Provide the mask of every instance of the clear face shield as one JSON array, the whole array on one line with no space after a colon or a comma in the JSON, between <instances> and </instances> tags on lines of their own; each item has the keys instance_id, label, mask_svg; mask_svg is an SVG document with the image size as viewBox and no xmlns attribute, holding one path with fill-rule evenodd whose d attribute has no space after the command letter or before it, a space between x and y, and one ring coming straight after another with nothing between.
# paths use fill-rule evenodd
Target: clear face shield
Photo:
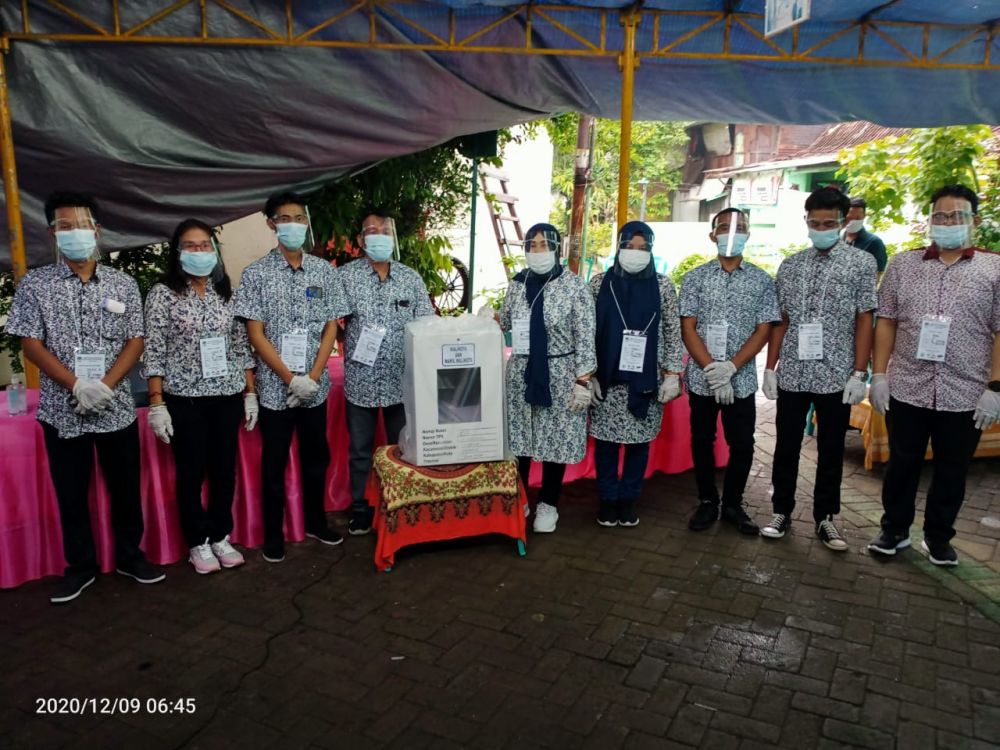
<instances>
[{"instance_id":1,"label":"clear face shield","mask_svg":"<svg viewBox=\"0 0 1000 750\"><path fill-rule=\"evenodd\" d=\"M277 214L270 218L274 224L278 242L286 249L294 252L298 251L311 252L315 246L315 241L312 232L308 207L291 204L287 204L278 207Z\"/></svg>"},{"instance_id":2,"label":"clear face shield","mask_svg":"<svg viewBox=\"0 0 1000 750\"><path fill-rule=\"evenodd\" d=\"M719 255L723 257L734 257L742 255L748 236L748 227L747 218L741 213L730 212L719 217L713 231Z\"/></svg>"},{"instance_id":3,"label":"clear face shield","mask_svg":"<svg viewBox=\"0 0 1000 750\"><path fill-rule=\"evenodd\" d=\"M630 227L626 225L619 234L616 258L618 264L626 273L633 274L639 273L645 270L652 260L652 255L654 244L654 234L642 223L637 227Z\"/></svg>"},{"instance_id":4,"label":"clear face shield","mask_svg":"<svg viewBox=\"0 0 1000 750\"><path fill-rule=\"evenodd\" d=\"M928 239L935 244L942 250L956 250L971 247L974 227L974 215L971 209L971 204L965 200L958 199L953 201L939 201L939 208L931 207L928 224Z\"/></svg>"},{"instance_id":5,"label":"clear face shield","mask_svg":"<svg viewBox=\"0 0 1000 750\"><path fill-rule=\"evenodd\" d=\"M89 208L83 207L66 207L56 209L54 218L50 225L54 234L57 256L75 262L85 261L97 255L97 232L98 226Z\"/></svg>"},{"instance_id":6,"label":"clear face shield","mask_svg":"<svg viewBox=\"0 0 1000 750\"><path fill-rule=\"evenodd\" d=\"M363 249L367 257L374 262L386 262L400 259L400 252L394 219L390 217L380 217L372 215L365 218L361 234Z\"/></svg>"},{"instance_id":7,"label":"clear face shield","mask_svg":"<svg viewBox=\"0 0 1000 750\"><path fill-rule=\"evenodd\" d=\"M213 283L218 283L225 273L218 244L214 236L205 237L201 232L196 233L192 232L181 239L178 247L181 267L183 271L191 276L200 277L209 277Z\"/></svg>"}]
</instances>

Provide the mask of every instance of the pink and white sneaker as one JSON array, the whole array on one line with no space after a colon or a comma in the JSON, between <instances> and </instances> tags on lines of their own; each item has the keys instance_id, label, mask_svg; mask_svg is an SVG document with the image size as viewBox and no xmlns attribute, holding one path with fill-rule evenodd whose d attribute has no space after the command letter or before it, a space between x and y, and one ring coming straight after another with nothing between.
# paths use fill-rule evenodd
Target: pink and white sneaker
<instances>
[{"instance_id":1,"label":"pink and white sneaker","mask_svg":"<svg viewBox=\"0 0 1000 750\"><path fill-rule=\"evenodd\" d=\"M218 560L213 553L212 548L207 538L204 543L190 548L189 560L198 574L208 574L220 571L220 565Z\"/></svg>"},{"instance_id":2,"label":"pink and white sneaker","mask_svg":"<svg viewBox=\"0 0 1000 750\"><path fill-rule=\"evenodd\" d=\"M229 541L229 535L217 543L211 543L211 550L223 568L233 568L244 564L245 560L242 554L231 545Z\"/></svg>"}]
</instances>

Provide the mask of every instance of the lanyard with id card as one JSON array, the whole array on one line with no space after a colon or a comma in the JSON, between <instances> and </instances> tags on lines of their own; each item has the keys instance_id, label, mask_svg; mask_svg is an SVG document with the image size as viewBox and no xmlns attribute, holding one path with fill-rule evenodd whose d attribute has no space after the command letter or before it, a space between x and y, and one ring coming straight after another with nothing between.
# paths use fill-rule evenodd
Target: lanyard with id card
<instances>
[{"instance_id":1,"label":"lanyard with id card","mask_svg":"<svg viewBox=\"0 0 1000 750\"><path fill-rule=\"evenodd\" d=\"M301 329L297 329L281 335L281 341L280 356L283 363L294 373L304 373L307 368L307 353L308 335L306 331Z\"/></svg>"},{"instance_id":2,"label":"lanyard with id card","mask_svg":"<svg viewBox=\"0 0 1000 750\"><path fill-rule=\"evenodd\" d=\"M512 353L518 355L528 355L530 352L530 318L526 317L512 318L511 325L511 333Z\"/></svg>"},{"instance_id":3,"label":"lanyard with id card","mask_svg":"<svg viewBox=\"0 0 1000 750\"><path fill-rule=\"evenodd\" d=\"M798 325L798 359L808 361L823 360L823 324L818 323L803 323Z\"/></svg>"},{"instance_id":4,"label":"lanyard with id card","mask_svg":"<svg viewBox=\"0 0 1000 750\"><path fill-rule=\"evenodd\" d=\"M728 339L728 323L722 323L720 324L711 324L707 325L705 342L709 353L714 361L724 361L728 359L727 351Z\"/></svg>"},{"instance_id":5,"label":"lanyard with id card","mask_svg":"<svg viewBox=\"0 0 1000 750\"><path fill-rule=\"evenodd\" d=\"M370 366L375 364L380 348L387 331L386 327L379 325L364 325L360 336L353 352L351 359L365 365Z\"/></svg>"},{"instance_id":6,"label":"lanyard with id card","mask_svg":"<svg viewBox=\"0 0 1000 750\"><path fill-rule=\"evenodd\" d=\"M618 369L623 372L632 372L641 373L644 368L647 337L645 331L629 330L624 330Z\"/></svg>"},{"instance_id":7,"label":"lanyard with id card","mask_svg":"<svg viewBox=\"0 0 1000 750\"><path fill-rule=\"evenodd\" d=\"M74 348L74 375L80 380L101 380L106 373L106 352L102 349L96 349L79 346Z\"/></svg>"},{"instance_id":8,"label":"lanyard with id card","mask_svg":"<svg viewBox=\"0 0 1000 750\"><path fill-rule=\"evenodd\" d=\"M951 318L947 316L936 316L928 315L923 317L918 343L917 359L932 362L944 362L950 329Z\"/></svg>"},{"instance_id":9,"label":"lanyard with id card","mask_svg":"<svg viewBox=\"0 0 1000 750\"><path fill-rule=\"evenodd\" d=\"M223 377L228 374L228 365L225 338L220 336L206 337L200 339L200 347L202 378L209 379Z\"/></svg>"}]
</instances>

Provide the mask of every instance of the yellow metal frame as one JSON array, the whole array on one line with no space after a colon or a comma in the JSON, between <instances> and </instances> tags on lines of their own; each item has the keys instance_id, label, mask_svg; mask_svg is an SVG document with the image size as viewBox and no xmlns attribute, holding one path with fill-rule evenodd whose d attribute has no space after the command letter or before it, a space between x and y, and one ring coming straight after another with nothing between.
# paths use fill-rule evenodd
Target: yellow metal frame
<instances>
[{"instance_id":1,"label":"yellow metal frame","mask_svg":"<svg viewBox=\"0 0 1000 750\"><path fill-rule=\"evenodd\" d=\"M280 29L238 7L233 0L178 0L147 17L127 20L123 8L127 0L92 0L89 12L78 11L57 0L12 0L20 25L0 37L0 49L7 53L11 44L28 42L285 47L423 51L449 53L508 54L617 59L622 75L618 224L627 220L632 110L635 68L643 61L732 61L834 66L1000 71L1000 65L991 60L991 47L998 30L993 25L954 25L880 20L875 13L858 21L845 22L806 49L800 49L799 26L773 38L764 37L762 14L731 12L644 10L639 3L623 10L586 8L572 5L526 3L509 7L500 17L483 19L477 27L458 34L459 19L471 23L462 12L433 5L442 12L437 20L417 22L405 11L427 4L412 0L340 0L340 8L310 28L295 28L296 7L315 0L285 0ZM15 278L24 274L25 260L6 79L0 60L0 149ZM198 32L190 37L157 34L158 23L196 7ZM79 28L71 32L43 31L36 23L39 9ZM214 19L240 20L247 30L242 36L218 33ZM956 61L955 55L983 42L982 58L971 62ZM943 33L964 32L958 40L938 53L935 40ZM830 45L841 40L852 40L852 55L832 54ZM637 48L638 29L652 27L647 49ZM617 22L624 28L617 45L609 42L609 25ZM345 39L325 39L320 34L333 28L345 31ZM502 30L510 41L494 41L490 34ZM545 29L549 46L541 46L536 34ZM416 36L412 39L402 38L399 25ZM586 19L586 28L573 28L577 20ZM738 51L756 45L756 52ZM733 45L738 35L745 44ZM877 47L865 42L878 39ZM564 41L551 47L554 38Z\"/></svg>"}]
</instances>

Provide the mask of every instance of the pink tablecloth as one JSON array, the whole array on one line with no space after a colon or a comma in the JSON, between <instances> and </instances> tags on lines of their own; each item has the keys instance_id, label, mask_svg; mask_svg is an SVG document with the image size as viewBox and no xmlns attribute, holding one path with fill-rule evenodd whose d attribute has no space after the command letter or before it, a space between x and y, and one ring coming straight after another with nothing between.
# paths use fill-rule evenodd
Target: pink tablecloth
<instances>
[{"instance_id":1,"label":"pink tablecloth","mask_svg":"<svg viewBox=\"0 0 1000 750\"><path fill-rule=\"evenodd\" d=\"M58 507L51 482L41 427L35 420L38 392L28 391L28 414L8 417L5 393L0 394L0 588L11 588L31 580L62 573L64 565ZM170 448L157 441L147 425L145 408L138 410L142 464L142 500L145 530L142 546L151 562L168 565L186 557L187 551L179 523L174 493L174 467ZM250 548L264 541L260 506L260 430L249 433L241 430L232 540ZM328 436L332 462L327 475L326 509L343 511L350 503L342 360L334 357L328 365L333 385L329 402ZM667 405L662 432L652 446L647 476L654 472L677 473L691 468L689 410L685 396ZM114 568L109 499L96 461L90 496L92 524L96 538L99 564L106 573ZM294 442L286 480L288 495L285 519L286 538L294 542L304 539L297 448ZM567 470L566 481L595 476L592 443L583 462ZM717 462L723 466L728 459L728 449L720 439L716 449ZM379 445L385 442L380 429Z\"/></svg>"}]
</instances>

